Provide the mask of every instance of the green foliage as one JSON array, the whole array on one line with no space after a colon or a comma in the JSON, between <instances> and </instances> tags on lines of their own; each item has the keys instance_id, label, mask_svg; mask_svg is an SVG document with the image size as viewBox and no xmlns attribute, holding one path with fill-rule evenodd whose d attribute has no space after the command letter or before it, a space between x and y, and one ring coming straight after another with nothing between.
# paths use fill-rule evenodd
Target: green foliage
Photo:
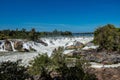
<instances>
[{"instance_id":1,"label":"green foliage","mask_svg":"<svg viewBox=\"0 0 120 80\"><path fill-rule=\"evenodd\" d=\"M58 67L65 62L65 57L63 53L64 50L63 47L59 47L59 48L54 50L51 56L51 58L53 62L53 64L57 67Z\"/></svg>"},{"instance_id":2,"label":"green foliage","mask_svg":"<svg viewBox=\"0 0 120 80\"><path fill-rule=\"evenodd\" d=\"M51 72L55 72L60 73L58 74L60 75L55 77L51 79L53 80L57 79L60 80L96 80L94 75L88 74L88 73L84 71L84 67L85 69L84 65L86 65L85 62L81 61L80 57L75 57L74 55L74 61L73 58L69 58L72 64L69 65L69 61L67 61L67 57L63 54L64 49L60 47L59 48L54 50L52 56L48 57L47 54L43 54L36 57L33 62L32 65L32 67L30 67L31 73L40 74L40 79L44 78L44 80L48 80L47 79L51 80L50 73Z\"/></svg>"},{"instance_id":3,"label":"green foliage","mask_svg":"<svg viewBox=\"0 0 120 80\"><path fill-rule=\"evenodd\" d=\"M3 40L9 38L7 35L1 34L0 35L0 40Z\"/></svg>"},{"instance_id":4,"label":"green foliage","mask_svg":"<svg viewBox=\"0 0 120 80\"><path fill-rule=\"evenodd\" d=\"M119 28L115 28L115 27L116 26L110 24L106 25L97 29L96 30L94 33L94 43L100 46L98 47L103 50L112 51L120 51L120 42L119 44L120 40L120 30L119 32L120 29Z\"/></svg>"},{"instance_id":5,"label":"green foliage","mask_svg":"<svg viewBox=\"0 0 120 80\"><path fill-rule=\"evenodd\" d=\"M94 77L96 76L92 74L85 73L82 67L80 66L82 65L76 65L73 67L67 67L67 65L65 64L59 68L58 69L58 70L61 74L63 80L98 80Z\"/></svg>"},{"instance_id":6,"label":"green foliage","mask_svg":"<svg viewBox=\"0 0 120 80\"><path fill-rule=\"evenodd\" d=\"M14 39L29 39L34 41L38 40L39 37L49 37L53 36L51 37L58 36L72 36L72 33L68 31L63 32L61 31L55 30L52 32L37 32L33 27L30 31L26 31L26 29L22 28L24 29L18 30L19 29L13 30L8 30L10 29L6 30L1 30L0 33L0 39L5 39L9 38Z\"/></svg>"},{"instance_id":7,"label":"green foliage","mask_svg":"<svg viewBox=\"0 0 120 80\"><path fill-rule=\"evenodd\" d=\"M88 68L87 64L89 64L84 60L80 58L82 57L78 56L75 56L71 57L65 57L64 63L63 61L61 65L62 66L60 66L56 69L60 74L61 72L61 76L63 80L98 80L94 77L96 76L92 74L88 74L88 72L84 72L86 71L84 70Z\"/></svg>"},{"instance_id":8,"label":"green foliage","mask_svg":"<svg viewBox=\"0 0 120 80\"><path fill-rule=\"evenodd\" d=\"M27 72L27 68L23 67L25 66L20 66L19 63L21 61L13 62L8 61L6 62L2 62L0 65L0 80L24 80L29 78L29 74Z\"/></svg>"},{"instance_id":9,"label":"green foliage","mask_svg":"<svg viewBox=\"0 0 120 80\"><path fill-rule=\"evenodd\" d=\"M35 41L38 39L38 36L35 29L33 27L29 33L29 39Z\"/></svg>"},{"instance_id":10,"label":"green foliage","mask_svg":"<svg viewBox=\"0 0 120 80\"><path fill-rule=\"evenodd\" d=\"M35 58L34 59L31 64L32 66L31 65L29 72L32 74L36 74L34 75L38 74L42 74L41 73L44 68L47 72L50 67L52 63L50 58L49 58L47 54L40 54Z\"/></svg>"}]
</instances>

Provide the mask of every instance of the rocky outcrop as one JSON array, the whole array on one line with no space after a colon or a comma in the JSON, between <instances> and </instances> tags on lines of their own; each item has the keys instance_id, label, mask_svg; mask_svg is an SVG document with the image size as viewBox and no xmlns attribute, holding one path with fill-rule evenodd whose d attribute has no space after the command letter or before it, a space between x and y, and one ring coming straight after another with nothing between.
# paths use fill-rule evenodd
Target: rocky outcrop
<instances>
[{"instance_id":1,"label":"rocky outcrop","mask_svg":"<svg viewBox=\"0 0 120 80\"><path fill-rule=\"evenodd\" d=\"M21 41L15 41L14 44L15 49L19 51L22 51L23 46L23 42Z\"/></svg>"},{"instance_id":2,"label":"rocky outcrop","mask_svg":"<svg viewBox=\"0 0 120 80\"><path fill-rule=\"evenodd\" d=\"M45 46L48 46L48 44L43 41L39 39L40 40L38 40L35 42L40 43Z\"/></svg>"},{"instance_id":3,"label":"rocky outcrop","mask_svg":"<svg viewBox=\"0 0 120 80\"><path fill-rule=\"evenodd\" d=\"M11 42L9 40L5 40L4 46L5 44L4 48L5 46L5 50L9 51L13 51L12 48Z\"/></svg>"},{"instance_id":4,"label":"rocky outcrop","mask_svg":"<svg viewBox=\"0 0 120 80\"><path fill-rule=\"evenodd\" d=\"M90 72L88 73L95 74L98 80L120 80L120 67L116 67L118 68L105 68L95 69L91 68L87 71Z\"/></svg>"},{"instance_id":5,"label":"rocky outcrop","mask_svg":"<svg viewBox=\"0 0 120 80\"><path fill-rule=\"evenodd\" d=\"M81 49L85 50L96 49L100 46L93 44L95 43L89 42L87 44L86 43L84 48Z\"/></svg>"},{"instance_id":6,"label":"rocky outcrop","mask_svg":"<svg viewBox=\"0 0 120 80\"><path fill-rule=\"evenodd\" d=\"M91 62L95 62L105 64L113 64L120 63L120 56L119 52L109 52L109 53L105 51L100 51L99 53L96 49L93 49L89 50L76 50L66 53L66 55L71 56L78 55L76 56L81 56L86 60Z\"/></svg>"},{"instance_id":7,"label":"rocky outcrop","mask_svg":"<svg viewBox=\"0 0 120 80\"><path fill-rule=\"evenodd\" d=\"M15 40L4 40L2 41L1 42L0 47L0 51L4 51L2 52L7 51L13 51L24 52L37 51L32 47L37 44L32 45L34 44L31 44L34 42L29 43L29 41Z\"/></svg>"},{"instance_id":8,"label":"rocky outcrop","mask_svg":"<svg viewBox=\"0 0 120 80\"><path fill-rule=\"evenodd\" d=\"M84 47L84 44L80 42L76 41L78 42L75 42L72 44L68 46L66 46L66 49L80 49Z\"/></svg>"}]
</instances>

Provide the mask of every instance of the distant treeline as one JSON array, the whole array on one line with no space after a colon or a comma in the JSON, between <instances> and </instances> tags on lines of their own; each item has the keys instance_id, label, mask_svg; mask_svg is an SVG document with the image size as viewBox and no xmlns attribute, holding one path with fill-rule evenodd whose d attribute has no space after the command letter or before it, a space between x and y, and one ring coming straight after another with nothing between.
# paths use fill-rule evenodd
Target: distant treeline
<instances>
[{"instance_id":1,"label":"distant treeline","mask_svg":"<svg viewBox=\"0 0 120 80\"><path fill-rule=\"evenodd\" d=\"M80 32L78 33L74 33L77 34L94 34L94 32Z\"/></svg>"},{"instance_id":2,"label":"distant treeline","mask_svg":"<svg viewBox=\"0 0 120 80\"><path fill-rule=\"evenodd\" d=\"M94 36L94 32L80 32L78 33L73 33L73 36Z\"/></svg>"},{"instance_id":3,"label":"distant treeline","mask_svg":"<svg viewBox=\"0 0 120 80\"><path fill-rule=\"evenodd\" d=\"M50 32L39 32L35 30L35 28L30 29L32 30L27 31L27 30L23 28L24 29L18 30L19 29L13 30L8 30L10 29L6 30L0 30L0 40L3 39L25 39L36 40L41 37L46 37L50 36L48 37L53 36L72 36L72 32L68 31L64 31L63 33L63 31L59 31L55 29L54 31Z\"/></svg>"}]
</instances>

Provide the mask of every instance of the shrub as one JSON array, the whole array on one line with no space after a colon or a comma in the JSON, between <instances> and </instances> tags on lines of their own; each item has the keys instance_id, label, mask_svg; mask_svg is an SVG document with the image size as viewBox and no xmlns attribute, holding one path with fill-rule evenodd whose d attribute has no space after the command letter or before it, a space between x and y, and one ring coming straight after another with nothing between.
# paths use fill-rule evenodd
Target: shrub
<instances>
[{"instance_id":1,"label":"shrub","mask_svg":"<svg viewBox=\"0 0 120 80\"><path fill-rule=\"evenodd\" d=\"M94 43L100 46L98 47L103 50L112 51L120 51L120 42L119 44L120 40L120 30L119 32L120 29L119 28L115 28L115 27L116 26L110 24L106 25L97 29L96 30L94 33Z\"/></svg>"},{"instance_id":2,"label":"shrub","mask_svg":"<svg viewBox=\"0 0 120 80\"><path fill-rule=\"evenodd\" d=\"M76 61L71 62L74 64L71 66L69 66L69 61L65 61L68 60L65 58L67 58L63 53L63 48L59 47L59 48L54 50L52 56L50 57L47 56L47 54L41 54L34 59L32 64L30 68L31 72L31 73L35 73L35 75L38 74L36 75L40 74L40 80L44 79L45 80L49 80L47 79L52 80L50 79L55 80L96 80L95 76L87 73L87 72L84 71L84 67L85 69L84 65L86 65L85 63L81 62L81 61L80 57L75 57L74 55L74 57ZM57 75L51 78L51 77L50 73L53 72L58 73Z\"/></svg>"},{"instance_id":3,"label":"shrub","mask_svg":"<svg viewBox=\"0 0 120 80\"><path fill-rule=\"evenodd\" d=\"M0 80L24 80L30 77L28 73L27 72L27 68L23 67L25 66L20 66L19 63L21 61L13 62L8 61L6 62L2 62L0 65Z\"/></svg>"},{"instance_id":4,"label":"shrub","mask_svg":"<svg viewBox=\"0 0 120 80\"><path fill-rule=\"evenodd\" d=\"M41 74L42 70L45 69L44 71L48 71L48 70L50 67L52 63L50 58L49 58L47 54L40 54L35 58L34 59L31 63L31 65L29 71L31 74L36 75Z\"/></svg>"}]
</instances>

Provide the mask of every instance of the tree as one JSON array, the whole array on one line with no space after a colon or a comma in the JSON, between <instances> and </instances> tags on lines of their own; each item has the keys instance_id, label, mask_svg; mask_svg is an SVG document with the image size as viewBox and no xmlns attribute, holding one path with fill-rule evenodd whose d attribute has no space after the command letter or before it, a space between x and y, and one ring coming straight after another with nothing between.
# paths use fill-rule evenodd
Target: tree
<instances>
[{"instance_id":1,"label":"tree","mask_svg":"<svg viewBox=\"0 0 120 80\"><path fill-rule=\"evenodd\" d=\"M36 34L36 30L33 28L32 28L29 34L30 40L33 40L34 41L38 39L38 35Z\"/></svg>"},{"instance_id":2,"label":"tree","mask_svg":"<svg viewBox=\"0 0 120 80\"><path fill-rule=\"evenodd\" d=\"M110 51L120 51L120 42L119 44L120 40L120 33L119 29L115 28L115 26L110 24L109 24L107 25L106 25L97 29L96 30L94 33L94 43L98 45L99 45L99 49Z\"/></svg>"},{"instance_id":3,"label":"tree","mask_svg":"<svg viewBox=\"0 0 120 80\"><path fill-rule=\"evenodd\" d=\"M8 39L10 37L5 35L5 34L0 34L0 40Z\"/></svg>"}]
</instances>

